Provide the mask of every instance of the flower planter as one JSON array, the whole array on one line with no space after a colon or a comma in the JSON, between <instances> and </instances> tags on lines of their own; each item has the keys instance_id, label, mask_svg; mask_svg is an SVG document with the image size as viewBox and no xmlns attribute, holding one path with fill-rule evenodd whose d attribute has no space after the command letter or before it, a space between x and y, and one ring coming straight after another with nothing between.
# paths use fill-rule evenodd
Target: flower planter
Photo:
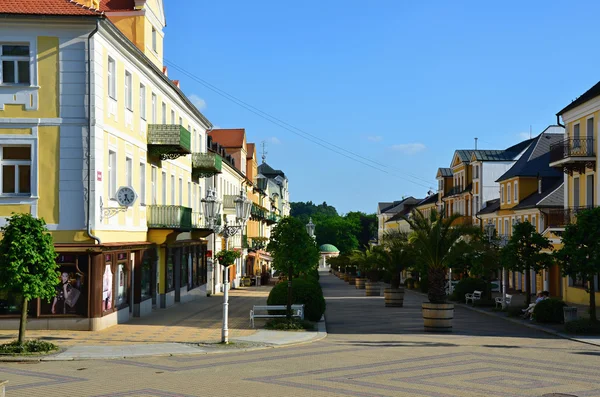
<instances>
[{"instance_id":1,"label":"flower planter","mask_svg":"<svg viewBox=\"0 0 600 397\"><path fill-rule=\"evenodd\" d=\"M385 307L403 307L404 295L404 288L401 287L397 289L391 288L385 288L384 293Z\"/></svg>"},{"instance_id":2,"label":"flower planter","mask_svg":"<svg viewBox=\"0 0 600 397\"><path fill-rule=\"evenodd\" d=\"M364 278L358 278L358 276L355 280L355 285L357 289L365 289L366 279Z\"/></svg>"},{"instance_id":3,"label":"flower planter","mask_svg":"<svg viewBox=\"0 0 600 397\"><path fill-rule=\"evenodd\" d=\"M366 292L366 296L380 296L380 292L381 288L379 284L375 282L373 282L367 281L365 287Z\"/></svg>"},{"instance_id":4,"label":"flower planter","mask_svg":"<svg viewBox=\"0 0 600 397\"><path fill-rule=\"evenodd\" d=\"M424 321L424 330L428 332L452 332L452 323L454 312L454 304L448 303L444 303L438 304L426 302L427 303L422 303L422 313Z\"/></svg>"}]
</instances>

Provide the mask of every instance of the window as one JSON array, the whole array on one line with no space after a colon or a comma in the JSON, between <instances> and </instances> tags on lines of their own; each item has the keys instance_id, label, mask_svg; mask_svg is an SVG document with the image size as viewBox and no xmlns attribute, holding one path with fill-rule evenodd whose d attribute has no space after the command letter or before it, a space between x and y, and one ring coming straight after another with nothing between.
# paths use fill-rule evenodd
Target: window
<instances>
[{"instance_id":1,"label":"window","mask_svg":"<svg viewBox=\"0 0 600 397\"><path fill-rule=\"evenodd\" d=\"M142 119L146 120L146 93L146 89L144 85L140 84L139 98L140 116Z\"/></svg>"},{"instance_id":2,"label":"window","mask_svg":"<svg viewBox=\"0 0 600 397\"><path fill-rule=\"evenodd\" d=\"M109 56L108 61L108 96L116 100L116 65L115 61L111 58Z\"/></svg>"},{"instance_id":3,"label":"window","mask_svg":"<svg viewBox=\"0 0 600 397\"><path fill-rule=\"evenodd\" d=\"M576 148L580 147L580 126L579 124L575 124L573 127L573 147Z\"/></svg>"},{"instance_id":4,"label":"window","mask_svg":"<svg viewBox=\"0 0 600 397\"><path fill-rule=\"evenodd\" d=\"M594 179L595 175L593 174L589 174L587 175L586 176L586 207L590 208L593 207L594 203Z\"/></svg>"},{"instance_id":5,"label":"window","mask_svg":"<svg viewBox=\"0 0 600 397\"><path fill-rule=\"evenodd\" d=\"M510 220L506 219L504 221L504 234L505 236L509 236L509 221Z\"/></svg>"},{"instance_id":6,"label":"window","mask_svg":"<svg viewBox=\"0 0 600 397\"><path fill-rule=\"evenodd\" d=\"M579 177L574 177L573 180L573 207L577 209L580 205L580 188Z\"/></svg>"},{"instance_id":7,"label":"window","mask_svg":"<svg viewBox=\"0 0 600 397\"><path fill-rule=\"evenodd\" d=\"M163 171L162 174L162 200L161 204L164 205L168 204L167 203L167 198L166 194L167 188L167 181L166 172Z\"/></svg>"},{"instance_id":8,"label":"window","mask_svg":"<svg viewBox=\"0 0 600 397\"><path fill-rule=\"evenodd\" d=\"M2 194L12 194L31 195L31 146L0 146L2 160L1 158L2 168L1 176L2 180Z\"/></svg>"},{"instance_id":9,"label":"window","mask_svg":"<svg viewBox=\"0 0 600 397\"><path fill-rule=\"evenodd\" d=\"M538 179L538 193L541 194L542 192L542 180L540 179Z\"/></svg>"},{"instance_id":10,"label":"window","mask_svg":"<svg viewBox=\"0 0 600 397\"><path fill-rule=\"evenodd\" d=\"M143 206L144 205L146 201L146 168L145 163L141 163L139 164L140 176L140 202Z\"/></svg>"},{"instance_id":11,"label":"window","mask_svg":"<svg viewBox=\"0 0 600 397\"><path fill-rule=\"evenodd\" d=\"M175 184L175 176L173 175L171 175L170 188L171 186L171 200L170 204L173 205L175 205L176 194L175 193L176 189Z\"/></svg>"},{"instance_id":12,"label":"window","mask_svg":"<svg viewBox=\"0 0 600 397\"><path fill-rule=\"evenodd\" d=\"M171 110L171 124L175 124L175 111L173 110Z\"/></svg>"},{"instance_id":13,"label":"window","mask_svg":"<svg viewBox=\"0 0 600 397\"><path fill-rule=\"evenodd\" d=\"M30 85L30 51L28 45L1 45L1 51L0 53L2 76L0 83L5 84L21 84Z\"/></svg>"},{"instance_id":14,"label":"window","mask_svg":"<svg viewBox=\"0 0 600 397\"><path fill-rule=\"evenodd\" d=\"M182 178L179 178L178 192L179 206L182 206L183 204L183 183Z\"/></svg>"},{"instance_id":15,"label":"window","mask_svg":"<svg viewBox=\"0 0 600 397\"><path fill-rule=\"evenodd\" d=\"M126 71L125 74L125 104L127 109L132 110L132 77L130 73Z\"/></svg>"},{"instance_id":16,"label":"window","mask_svg":"<svg viewBox=\"0 0 600 397\"><path fill-rule=\"evenodd\" d=\"M511 204L511 197L512 199L511 192L511 184L509 184L511 183L507 184L507 203Z\"/></svg>"},{"instance_id":17,"label":"window","mask_svg":"<svg viewBox=\"0 0 600 397\"><path fill-rule=\"evenodd\" d=\"M126 168L125 172L126 180L126 186L132 186L132 179L133 181L132 172L132 159L128 157L127 159L126 157Z\"/></svg>"},{"instance_id":18,"label":"window","mask_svg":"<svg viewBox=\"0 0 600 397\"><path fill-rule=\"evenodd\" d=\"M152 198L151 196L152 202L151 200L152 205L156 205L157 203L157 167L153 166L152 165L151 174L151 190Z\"/></svg>"},{"instance_id":19,"label":"window","mask_svg":"<svg viewBox=\"0 0 600 397\"><path fill-rule=\"evenodd\" d=\"M166 124L167 123L166 118L166 105L163 101L162 106L162 124Z\"/></svg>"},{"instance_id":20,"label":"window","mask_svg":"<svg viewBox=\"0 0 600 397\"><path fill-rule=\"evenodd\" d=\"M516 180L514 183L514 202L517 203L518 201L518 183Z\"/></svg>"},{"instance_id":21,"label":"window","mask_svg":"<svg viewBox=\"0 0 600 397\"><path fill-rule=\"evenodd\" d=\"M536 228L536 232L538 230L537 225L538 227L536 217L535 215L532 215L531 220L532 225Z\"/></svg>"},{"instance_id":22,"label":"window","mask_svg":"<svg viewBox=\"0 0 600 397\"><path fill-rule=\"evenodd\" d=\"M475 198L475 204L474 213L476 214L478 213L480 209L479 204L480 206L479 201L479 196L478 196L476 197Z\"/></svg>"},{"instance_id":23,"label":"window","mask_svg":"<svg viewBox=\"0 0 600 397\"><path fill-rule=\"evenodd\" d=\"M477 164L475 167L475 177L476 179L479 178L479 167Z\"/></svg>"},{"instance_id":24,"label":"window","mask_svg":"<svg viewBox=\"0 0 600 397\"><path fill-rule=\"evenodd\" d=\"M504 185L501 185L500 190L500 196L501 204L505 203L504 202Z\"/></svg>"},{"instance_id":25,"label":"window","mask_svg":"<svg viewBox=\"0 0 600 397\"><path fill-rule=\"evenodd\" d=\"M192 203L192 193L191 182L188 181L187 184L187 189L188 203L187 201L188 207L193 208Z\"/></svg>"},{"instance_id":26,"label":"window","mask_svg":"<svg viewBox=\"0 0 600 397\"><path fill-rule=\"evenodd\" d=\"M155 52L157 52L157 32L155 28L153 26L152 28L152 33L151 31L152 37L152 50Z\"/></svg>"},{"instance_id":27,"label":"window","mask_svg":"<svg viewBox=\"0 0 600 397\"><path fill-rule=\"evenodd\" d=\"M183 122L182 117L179 117L179 125L182 126L183 126Z\"/></svg>"},{"instance_id":28,"label":"window","mask_svg":"<svg viewBox=\"0 0 600 397\"><path fill-rule=\"evenodd\" d=\"M156 124L157 116L157 99L156 94L152 93L152 101L151 105L152 109L152 124Z\"/></svg>"},{"instance_id":29,"label":"window","mask_svg":"<svg viewBox=\"0 0 600 397\"><path fill-rule=\"evenodd\" d=\"M109 151L108 175L109 198L115 198L117 187L117 166L116 153L113 151Z\"/></svg>"}]
</instances>

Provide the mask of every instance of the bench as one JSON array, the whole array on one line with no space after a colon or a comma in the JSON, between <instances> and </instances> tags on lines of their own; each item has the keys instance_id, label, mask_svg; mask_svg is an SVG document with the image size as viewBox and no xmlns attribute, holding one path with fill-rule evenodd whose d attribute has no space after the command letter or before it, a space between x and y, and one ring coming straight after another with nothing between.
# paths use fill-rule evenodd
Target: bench
<instances>
[{"instance_id":1,"label":"bench","mask_svg":"<svg viewBox=\"0 0 600 397\"><path fill-rule=\"evenodd\" d=\"M473 305L476 300L480 300L482 295L482 291L477 291L476 289L473 293L469 293L465 294L465 301L468 305L469 300L471 301Z\"/></svg>"},{"instance_id":2,"label":"bench","mask_svg":"<svg viewBox=\"0 0 600 397\"><path fill-rule=\"evenodd\" d=\"M506 306L510 306L512 298L512 295L507 294L504 302ZM495 299L496 307L499 305L502 307L502 297L496 297Z\"/></svg>"},{"instance_id":3,"label":"bench","mask_svg":"<svg viewBox=\"0 0 600 397\"><path fill-rule=\"evenodd\" d=\"M287 315L287 305L269 305L259 306L255 305L251 311L250 309L250 324L253 329L254 327L254 319L259 318L285 318ZM292 317L300 318L302 321L304 318L304 304L295 304L291 305L292 313ZM283 312L280 314L270 314L269 312Z\"/></svg>"}]
</instances>

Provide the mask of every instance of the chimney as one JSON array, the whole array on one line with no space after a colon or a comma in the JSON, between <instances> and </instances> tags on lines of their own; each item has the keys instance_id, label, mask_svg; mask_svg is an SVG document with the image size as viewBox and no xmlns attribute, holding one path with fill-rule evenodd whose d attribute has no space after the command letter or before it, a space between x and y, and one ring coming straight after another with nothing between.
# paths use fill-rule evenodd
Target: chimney
<instances>
[{"instance_id":1,"label":"chimney","mask_svg":"<svg viewBox=\"0 0 600 397\"><path fill-rule=\"evenodd\" d=\"M167 66L163 66L163 74L166 76L168 76L168 70Z\"/></svg>"},{"instance_id":2,"label":"chimney","mask_svg":"<svg viewBox=\"0 0 600 397\"><path fill-rule=\"evenodd\" d=\"M97 10L99 10L100 6L100 0L76 0L74 2L85 7Z\"/></svg>"},{"instance_id":3,"label":"chimney","mask_svg":"<svg viewBox=\"0 0 600 397\"><path fill-rule=\"evenodd\" d=\"M180 81L178 80L173 80L174 85L178 88L180 88Z\"/></svg>"},{"instance_id":4,"label":"chimney","mask_svg":"<svg viewBox=\"0 0 600 397\"><path fill-rule=\"evenodd\" d=\"M474 138L475 142L475 150L477 150L477 144L478 138L476 137Z\"/></svg>"}]
</instances>

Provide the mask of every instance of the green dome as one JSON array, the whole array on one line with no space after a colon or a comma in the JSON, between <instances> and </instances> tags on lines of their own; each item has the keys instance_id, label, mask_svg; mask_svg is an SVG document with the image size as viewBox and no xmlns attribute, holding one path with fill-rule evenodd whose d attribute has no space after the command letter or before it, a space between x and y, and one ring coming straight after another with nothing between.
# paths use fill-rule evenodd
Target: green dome
<instances>
[{"instance_id":1,"label":"green dome","mask_svg":"<svg viewBox=\"0 0 600 397\"><path fill-rule=\"evenodd\" d=\"M319 251L321 252L330 253L336 253L340 251L333 245L331 244L324 244L319 247Z\"/></svg>"}]
</instances>

